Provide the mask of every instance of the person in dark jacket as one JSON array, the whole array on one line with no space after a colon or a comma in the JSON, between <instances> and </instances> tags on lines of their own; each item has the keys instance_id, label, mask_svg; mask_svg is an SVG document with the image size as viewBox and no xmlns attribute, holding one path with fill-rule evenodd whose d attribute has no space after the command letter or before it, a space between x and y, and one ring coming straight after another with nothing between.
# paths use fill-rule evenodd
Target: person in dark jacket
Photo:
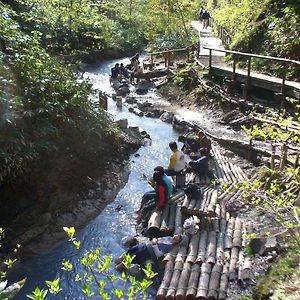
<instances>
[{"instance_id":1,"label":"person in dark jacket","mask_svg":"<svg viewBox=\"0 0 300 300\"><path fill-rule=\"evenodd\" d=\"M204 10L202 14L203 25L203 29L207 29L209 24L210 16L209 12L206 10Z\"/></svg>"},{"instance_id":2,"label":"person in dark jacket","mask_svg":"<svg viewBox=\"0 0 300 300\"><path fill-rule=\"evenodd\" d=\"M211 153L211 141L205 134L202 130L200 130L197 135L198 135L200 146L201 149L202 147L202 151L205 156L210 157Z\"/></svg>"},{"instance_id":3,"label":"person in dark jacket","mask_svg":"<svg viewBox=\"0 0 300 300\"><path fill-rule=\"evenodd\" d=\"M193 172L197 175L199 176L204 175L208 175L208 158L205 154L205 149L201 148L200 151L201 157L195 160L191 160L188 164L187 172Z\"/></svg>"},{"instance_id":4,"label":"person in dark jacket","mask_svg":"<svg viewBox=\"0 0 300 300\"><path fill-rule=\"evenodd\" d=\"M111 69L111 79L118 79L119 73L120 75L120 70L119 63L116 63L114 67L112 68Z\"/></svg>"},{"instance_id":5,"label":"person in dark jacket","mask_svg":"<svg viewBox=\"0 0 300 300\"><path fill-rule=\"evenodd\" d=\"M150 260L157 265L157 259L161 259L164 255L169 252L177 245L182 241L182 234L175 234L177 235L155 238L150 242L145 242L136 244L132 246L120 257L115 261L116 265L115 269L119 271L123 271L124 269L123 258L124 260L124 255L129 255L134 256L132 263L137 264L143 269Z\"/></svg>"}]
</instances>

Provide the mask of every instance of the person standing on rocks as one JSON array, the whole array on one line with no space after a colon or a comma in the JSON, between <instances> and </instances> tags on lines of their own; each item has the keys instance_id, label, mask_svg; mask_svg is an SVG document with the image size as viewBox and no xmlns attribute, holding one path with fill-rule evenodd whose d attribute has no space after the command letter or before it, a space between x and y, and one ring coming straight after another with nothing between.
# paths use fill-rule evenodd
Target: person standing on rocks
<instances>
[{"instance_id":1,"label":"person standing on rocks","mask_svg":"<svg viewBox=\"0 0 300 300\"><path fill-rule=\"evenodd\" d=\"M99 92L99 108L101 108L106 111L108 110L108 98L106 94L104 92L100 91Z\"/></svg>"}]
</instances>

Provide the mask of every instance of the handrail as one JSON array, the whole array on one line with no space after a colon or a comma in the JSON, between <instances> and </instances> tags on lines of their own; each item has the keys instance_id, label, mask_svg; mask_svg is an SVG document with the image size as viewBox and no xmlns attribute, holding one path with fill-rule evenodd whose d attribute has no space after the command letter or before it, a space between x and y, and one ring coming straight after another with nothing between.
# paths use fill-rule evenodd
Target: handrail
<instances>
[{"instance_id":1,"label":"handrail","mask_svg":"<svg viewBox=\"0 0 300 300\"><path fill-rule=\"evenodd\" d=\"M178 52L185 51L190 48L196 45L198 45L198 42L195 43L190 45L185 47L186 48L173 49L169 49L157 52L149 53L147 54L150 55L156 55L163 54L171 52Z\"/></svg>"},{"instance_id":2,"label":"handrail","mask_svg":"<svg viewBox=\"0 0 300 300\"><path fill-rule=\"evenodd\" d=\"M243 91L243 95L246 100L247 98L249 89L251 85L251 58L258 58L276 61L282 65L283 69L282 80L281 84L280 93L278 96L281 96L281 108L284 108L285 100L286 77L288 64L295 64L300 65L300 61L293 60L289 59L275 57L255 54L248 53L235 51L231 50L219 49L208 47L202 47L205 49L209 50L209 76L211 76L213 71L212 66L212 51L216 51L233 54L233 61L232 80L235 85L237 78L237 70L236 72L237 57L238 55L247 57L248 62L247 65L247 69L246 82Z\"/></svg>"},{"instance_id":3,"label":"handrail","mask_svg":"<svg viewBox=\"0 0 300 300\"><path fill-rule=\"evenodd\" d=\"M226 50L214 48L208 47L203 47L203 49L207 49L209 50L216 51L233 54L238 55L243 55L243 56L259 58L272 60L282 62L287 62L296 64L300 65L300 61L293 60L289 59L276 57L268 56L261 55L248 53L244 52L240 52L231 50Z\"/></svg>"},{"instance_id":4,"label":"handrail","mask_svg":"<svg viewBox=\"0 0 300 300\"><path fill-rule=\"evenodd\" d=\"M186 48L172 49L168 49L158 52L148 53L149 56L150 54L150 58L151 66L153 63L153 58L154 56L163 54L164 56L165 63L165 67L169 67L168 68L173 64L172 61L172 57L174 53L179 52L186 52L186 60L188 61L190 58L190 50L197 50L197 56L199 53L199 43L197 42L195 43L190 45L185 47ZM197 49L195 49L195 47L196 45Z\"/></svg>"}]
</instances>

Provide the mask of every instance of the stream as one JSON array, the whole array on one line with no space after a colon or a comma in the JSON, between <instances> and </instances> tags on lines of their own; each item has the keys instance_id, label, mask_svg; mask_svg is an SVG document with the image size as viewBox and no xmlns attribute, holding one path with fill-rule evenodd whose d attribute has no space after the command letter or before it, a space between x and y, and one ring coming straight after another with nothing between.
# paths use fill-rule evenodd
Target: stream
<instances>
[{"instance_id":1,"label":"stream","mask_svg":"<svg viewBox=\"0 0 300 300\"><path fill-rule=\"evenodd\" d=\"M82 274L84 270L78 260L88 249L94 249L99 246L103 248L102 255L110 255L115 258L125 251L120 244L121 238L129 234L135 234L135 228L134 211L138 209L141 197L144 192L151 189L144 178L143 174L151 175L154 167L158 165L167 166L170 154L168 142L177 138L178 134L173 129L171 125L163 122L159 119L139 117L129 112L125 104L122 109L117 108L115 102L109 97L108 110L114 119L127 118L129 125L137 125L143 127L150 135L152 140L151 144L140 148L137 153L130 157L131 172L127 184L118 194L114 202L110 204L93 220L84 228L76 232L76 236L81 242L81 250L76 250L74 246L66 240L60 242L48 252L38 256L28 257L16 265L10 277L11 282L27 277L27 282L21 291L14 299L19 300L27 299L26 295L37 287L46 289L45 280L54 280L60 276L62 291L57 297L48 293L47 299L85 299L78 284L74 279L74 272L69 273L61 270L63 259L72 261L75 272ZM91 67L84 73L84 77L89 77L95 88L103 91L111 95L114 91L109 84L109 76L111 67L117 62L127 64L129 59L107 61L96 66ZM142 97L146 101L167 103L167 101L158 96L155 91L151 91ZM155 291L149 290L149 299L154 298ZM94 296L93 299L101 299L101 296ZM121 210L116 210L117 206L122 206ZM97 97L92 101L98 101Z\"/></svg>"}]
</instances>

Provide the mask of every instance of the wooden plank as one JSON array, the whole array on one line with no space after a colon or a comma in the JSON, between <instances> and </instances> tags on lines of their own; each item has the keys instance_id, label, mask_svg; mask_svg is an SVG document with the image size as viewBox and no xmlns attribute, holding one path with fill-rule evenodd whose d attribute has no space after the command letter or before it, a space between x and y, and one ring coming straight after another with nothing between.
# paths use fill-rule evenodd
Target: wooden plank
<instances>
[{"instance_id":1,"label":"wooden plank","mask_svg":"<svg viewBox=\"0 0 300 300\"><path fill-rule=\"evenodd\" d=\"M279 78L262 74L259 74L252 71L251 76L251 86L262 88L275 92L280 93L282 84L282 80ZM300 92L300 83L289 81L285 81L285 94L289 96L299 98ZM212 74L214 74L226 77L232 77L232 72L231 67L223 66L217 66L215 65L211 67ZM247 82L247 70L236 69L235 77L236 75L236 81L243 83Z\"/></svg>"}]
</instances>

